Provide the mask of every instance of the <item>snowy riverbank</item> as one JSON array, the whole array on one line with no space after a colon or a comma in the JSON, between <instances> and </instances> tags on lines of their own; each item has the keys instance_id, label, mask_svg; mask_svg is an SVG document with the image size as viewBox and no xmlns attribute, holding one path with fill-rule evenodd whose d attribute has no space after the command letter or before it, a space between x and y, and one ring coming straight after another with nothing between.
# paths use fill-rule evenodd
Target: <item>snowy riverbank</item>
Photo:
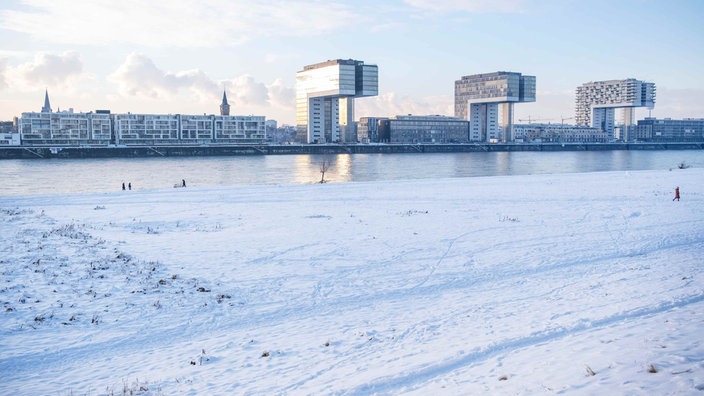
<instances>
[{"instance_id":1,"label":"snowy riverbank","mask_svg":"<svg viewBox=\"0 0 704 396\"><path fill-rule=\"evenodd\" d=\"M143 394L555 394L689 394L704 390L704 179L704 169L669 170L404 181L174 189L97 194L0 197L1 270L0 365L2 394L122 394L124 389ZM675 185L681 187L682 201L672 202Z\"/></svg>"}]
</instances>

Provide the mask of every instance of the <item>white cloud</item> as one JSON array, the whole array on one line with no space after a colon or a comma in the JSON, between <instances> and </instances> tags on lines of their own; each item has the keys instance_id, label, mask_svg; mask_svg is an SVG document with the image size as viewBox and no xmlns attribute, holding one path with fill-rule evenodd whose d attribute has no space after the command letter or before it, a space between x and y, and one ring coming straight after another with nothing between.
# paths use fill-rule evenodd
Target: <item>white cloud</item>
<instances>
[{"instance_id":1,"label":"white cloud","mask_svg":"<svg viewBox=\"0 0 704 396\"><path fill-rule=\"evenodd\" d=\"M150 58L140 54L133 53L129 55L125 61L115 72L108 76L108 80L117 84L119 92L125 96L136 96L162 99L172 97L182 90L187 89L201 97L212 98L217 90L217 84L213 81L201 70L191 70L174 73L164 71L158 68Z\"/></svg>"},{"instance_id":2,"label":"white cloud","mask_svg":"<svg viewBox=\"0 0 704 396\"><path fill-rule=\"evenodd\" d=\"M393 92L389 92L373 97L357 99L355 102L356 112L356 118L368 116L388 117L392 116L409 114L418 115L439 115L454 116L454 98L448 95L421 97L407 96L399 96Z\"/></svg>"},{"instance_id":3,"label":"white cloud","mask_svg":"<svg viewBox=\"0 0 704 396\"><path fill-rule=\"evenodd\" d=\"M235 2L227 0L157 0L145 2L141 0L122 0L118 2L110 0L22 0L29 8L0 11L0 28L27 34L37 40L54 43L90 45L106 45L118 43L159 47L213 47L223 45L237 45L254 37L269 36L308 36L342 28L360 19L353 7L342 3L317 1L259 1Z\"/></svg>"},{"instance_id":4,"label":"white cloud","mask_svg":"<svg viewBox=\"0 0 704 396\"><path fill-rule=\"evenodd\" d=\"M228 97L232 103L233 106L259 106L266 105L268 101L268 91L266 85L257 81L252 77L248 75L243 75L227 82L226 85L229 93Z\"/></svg>"},{"instance_id":5,"label":"white cloud","mask_svg":"<svg viewBox=\"0 0 704 396\"><path fill-rule=\"evenodd\" d=\"M83 72L83 64L78 53L74 51L69 51L61 54L55 54L43 52L37 53L32 61L26 62L13 67L8 65L6 60L0 66L0 89L7 88L19 91L29 91L47 87L71 91L75 91L75 87L79 81L93 78L90 74Z\"/></svg>"},{"instance_id":6,"label":"white cloud","mask_svg":"<svg viewBox=\"0 0 704 396\"><path fill-rule=\"evenodd\" d=\"M194 70L170 72L161 69L148 57L142 54L133 53L128 56L123 64L113 73L108 76L108 80L116 84L120 95L127 97L134 97L163 100L182 99L184 94L194 95L199 103L219 103L223 89L227 91L228 101L233 108L232 112L239 108L249 109L273 106L292 109L294 102L293 89L285 87L281 81L277 79L269 86L249 75L244 75L221 81L216 81L211 78L202 70Z\"/></svg>"},{"instance_id":7,"label":"white cloud","mask_svg":"<svg viewBox=\"0 0 704 396\"><path fill-rule=\"evenodd\" d=\"M437 12L459 12L482 13L489 13L493 12L506 13L522 12L524 8L523 6L527 0L403 0L406 4L414 8Z\"/></svg>"},{"instance_id":8,"label":"white cloud","mask_svg":"<svg viewBox=\"0 0 704 396\"><path fill-rule=\"evenodd\" d=\"M276 79L273 83L268 86L269 97L269 101L272 106L289 109L293 112L295 108L295 88L286 87L281 79Z\"/></svg>"}]
</instances>

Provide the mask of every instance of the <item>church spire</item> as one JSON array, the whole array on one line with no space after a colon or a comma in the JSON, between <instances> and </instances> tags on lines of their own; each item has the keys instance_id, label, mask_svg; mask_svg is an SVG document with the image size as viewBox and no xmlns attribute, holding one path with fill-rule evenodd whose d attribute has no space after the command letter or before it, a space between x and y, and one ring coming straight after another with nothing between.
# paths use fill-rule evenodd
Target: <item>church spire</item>
<instances>
[{"instance_id":1,"label":"church spire","mask_svg":"<svg viewBox=\"0 0 704 396\"><path fill-rule=\"evenodd\" d=\"M50 113L52 112L49 100L48 94L48 90L45 91L45 96L44 105L41 110L42 113Z\"/></svg>"},{"instance_id":2,"label":"church spire","mask_svg":"<svg viewBox=\"0 0 704 396\"><path fill-rule=\"evenodd\" d=\"M223 97L222 102L220 106L220 114L222 115L229 116L230 109L230 105L228 103L226 95L226 91L224 89L223 93Z\"/></svg>"}]
</instances>

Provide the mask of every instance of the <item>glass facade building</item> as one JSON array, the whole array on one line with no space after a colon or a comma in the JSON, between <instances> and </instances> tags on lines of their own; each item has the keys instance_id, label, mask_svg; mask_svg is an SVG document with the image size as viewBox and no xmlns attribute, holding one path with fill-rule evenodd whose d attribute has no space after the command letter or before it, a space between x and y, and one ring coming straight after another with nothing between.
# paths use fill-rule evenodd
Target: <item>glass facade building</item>
<instances>
[{"instance_id":1,"label":"glass facade building","mask_svg":"<svg viewBox=\"0 0 704 396\"><path fill-rule=\"evenodd\" d=\"M469 122L458 118L438 115L426 116L398 116L386 119L379 119L378 124L378 142L387 143L415 144L428 143L467 143L469 140Z\"/></svg>"},{"instance_id":2,"label":"glass facade building","mask_svg":"<svg viewBox=\"0 0 704 396\"><path fill-rule=\"evenodd\" d=\"M658 142L704 142L704 119L689 119L675 120L668 118L663 119L649 118L643 120L639 120L635 129L635 134L634 138L639 141Z\"/></svg>"},{"instance_id":3,"label":"glass facade building","mask_svg":"<svg viewBox=\"0 0 704 396\"><path fill-rule=\"evenodd\" d=\"M365 65L362 61L337 59L306 66L296 74L296 116L297 134L299 141L307 143L318 143L341 142L354 138L354 98L378 95L378 67L374 65Z\"/></svg>"},{"instance_id":4,"label":"glass facade building","mask_svg":"<svg viewBox=\"0 0 704 396\"><path fill-rule=\"evenodd\" d=\"M512 141L513 109L514 103L531 102L536 101L536 76L525 76L520 73L501 71L497 72L464 76L455 81L455 117L471 121L469 140L479 142L503 142Z\"/></svg>"}]
</instances>

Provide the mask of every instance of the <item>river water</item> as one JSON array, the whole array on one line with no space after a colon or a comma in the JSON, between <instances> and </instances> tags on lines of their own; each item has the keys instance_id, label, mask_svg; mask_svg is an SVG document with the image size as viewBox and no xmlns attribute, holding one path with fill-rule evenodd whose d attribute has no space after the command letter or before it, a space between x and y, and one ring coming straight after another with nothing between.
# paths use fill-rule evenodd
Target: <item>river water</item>
<instances>
[{"instance_id":1,"label":"river water","mask_svg":"<svg viewBox=\"0 0 704 396\"><path fill-rule=\"evenodd\" d=\"M122 183L131 183L134 190L170 188L184 180L189 187L228 186L247 184L298 184L319 182L321 177L321 164L326 160L331 162L324 179L329 182L346 182L511 175L639 170L675 169L681 162L693 167L704 167L704 150L670 150L636 151L619 150L613 151L509 152L386 154L296 155L209 157L132 158L91 159L0 160L0 195L11 196L115 191L121 189Z\"/></svg>"}]
</instances>

